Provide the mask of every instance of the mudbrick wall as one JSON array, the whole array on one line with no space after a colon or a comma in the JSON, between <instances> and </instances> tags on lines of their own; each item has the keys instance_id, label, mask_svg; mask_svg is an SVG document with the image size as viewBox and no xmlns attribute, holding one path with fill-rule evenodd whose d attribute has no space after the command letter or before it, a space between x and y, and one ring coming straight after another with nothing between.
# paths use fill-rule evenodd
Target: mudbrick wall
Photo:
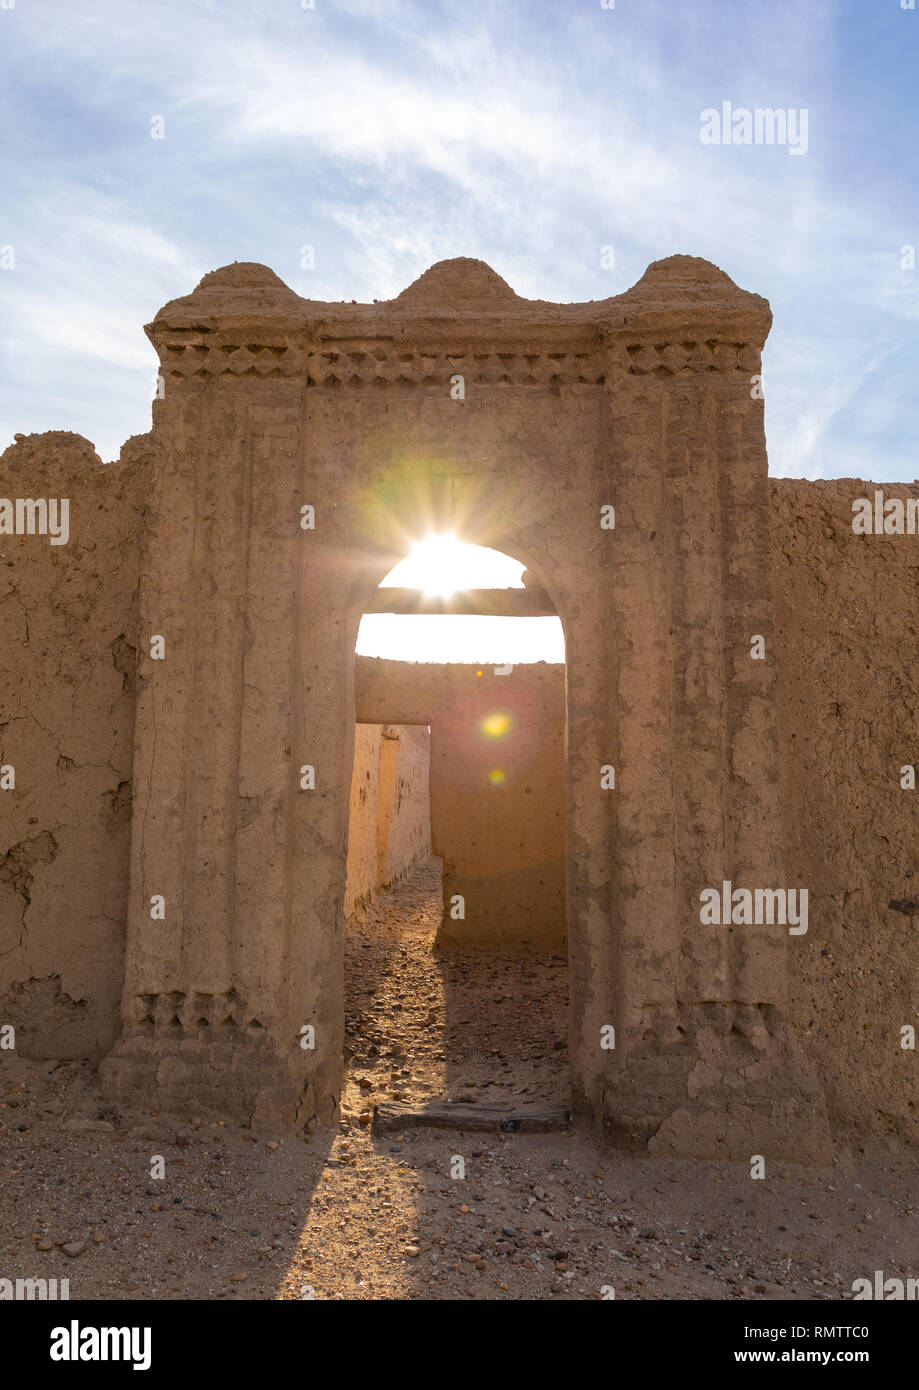
<instances>
[{"instance_id":1,"label":"mudbrick wall","mask_svg":"<svg viewBox=\"0 0 919 1390\"><path fill-rule=\"evenodd\" d=\"M919 542L912 536L860 536L852 533L852 499L872 495L874 483L771 480L786 874L810 891L809 931L793 941L791 1009L795 1028L824 1085L835 1124L919 1136L913 1054L899 1045L902 1025L919 1025L919 792L900 787L902 766L919 763ZM117 1032L128 881L137 592L147 440L131 440L119 461L104 468L86 440L63 432L21 439L2 456L2 495L70 498L70 536L65 546L38 535L0 537L0 765L14 770L15 785L0 794L0 1015L17 1029L17 1046L28 1056L101 1057ZM426 729L401 727L389 790L389 828L381 849L379 800L382 727L362 724L356 732L347 908L421 857L429 844ZM414 681L414 711L401 698L387 706L396 664L358 659L358 703L368 713L430 716L466 669L432 668L427 683ZM447 836L454 879L492 846L506 857L514 836L473 842L457 822ZM536 837L557 921L565 878L555 850ZM435 776L448 826L458 793L451 773ZM493 694L512 692L490 677L490 689L475 688L475 716L487 716ZM464 761L446 739L434 765L455 770ZM505 811L517 788L480 789ZM560 702L548 744L562 739L563 708ZM532 812L521 824L521 845L534 837ZM907 488L883 485L886 497L913 496ZM527 805L561 810L550 795ZM559 687L560 672L543 675Z\"/></svg>"},{"instance_id":2,"label":"mudbrick wall","mask_svg":"<svg viewBox=\"0 0 919 1390\"><path fill-rule=\"evenodd\" d=\"M901 788L901 767L919 764L919 535L854 535L852 502L882 486L884 498L916 497L917 488L847 479L834 481L772 480L772 500L779 701L787 882L809 887L809 930L793 940L790 951L791 1007L795 1029L825 1087L830 1118L838 1125L919 1137L919 1092L915 1052L901 1047L901 1027L919 1027L919 791Z\"/></svg>"},{"instance_id":3,"label":"mudbrick wall","mask_svg":"<svg viewBox=\"0 0 919 1390\"><path fill-rule=\"evenodd\" d=\"M52 546L48 535L0 535L0 765L13 769L14 787L0 791L0 1016L16 1028L16 1046L26 1055L68 1058L101 1056L112 1046L117 1032L127 902L136 657L136 606L143 491L149 445L142 439L127 443L120 462L104 467L90 445L78 435L60 432L19 439L1 458L0 491L4 497L69 500L68 543Z\"/></svg>"},{"instance_id":4,"label":"mudbrick wall","mask_svg":"<svg viewBox=\"0 0 919 1390\"><path fill-rule=\"evenodd\" d=\"M371 898L376 891L397 882L415 864L431 855L429 776L429 736L426 728L377 724L357 724L355 732L355 747L351 786L345 909L346 915Z\"/></svg>"}]
</instances>

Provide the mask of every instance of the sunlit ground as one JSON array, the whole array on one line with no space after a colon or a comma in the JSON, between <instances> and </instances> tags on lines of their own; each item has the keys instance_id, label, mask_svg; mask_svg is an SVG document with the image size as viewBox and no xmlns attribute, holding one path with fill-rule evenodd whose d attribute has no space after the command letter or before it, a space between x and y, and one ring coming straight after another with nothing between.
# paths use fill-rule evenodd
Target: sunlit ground
<instances>
[{"instance_id":1,"label":"sunlit ground","mask_svg":"<svg viewBox=\"0 0 919 1390\"><path fill-rule=\"evenodd\" d=\"M356 648L357 654L398 660L439 663L463 663L484 662L522 664L542 661L563 663L565 659L563 631L558 617L513 618L492 616L375 614L362 617ZM500 552L465 543L449 535L432 535L417 543L406 557L390 571L379 587L418 588L428 595L447 596L465 589L522 588L523 564Z\"/></svg>"}]
</instances>

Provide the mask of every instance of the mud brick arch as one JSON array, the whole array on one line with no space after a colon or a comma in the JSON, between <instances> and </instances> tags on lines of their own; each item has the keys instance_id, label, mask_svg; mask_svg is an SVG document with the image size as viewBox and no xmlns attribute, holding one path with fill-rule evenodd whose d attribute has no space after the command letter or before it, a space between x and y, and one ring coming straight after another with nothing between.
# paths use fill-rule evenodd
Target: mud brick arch
<instances>
[{"instance_id":1,"label":"mud brick arch","mask_svg":"<svg viewBox=\"0 0 919 1390\"><path fill-rule=\"evenodd\" d=\"M752 386L771 318L767 304L703 260L678 255L653 264L632 290L604 301L569 306L523 299L481 261L439 262L394 300L368 306L301 299L264 266L238 263L206 276L191 296L168 303L147 330L159 354L164 390L154 406L152 486L142 566L129 923L120 1039L102 1067L111 1094L267 1122L335 1117L343 1059L342 934L357 627L377 585L414 538L447 521L464 538L520 558L552 598L565 630L567 657L567 874L573 1106L616 1140L661 1154L826 1157L829 1141L823 1095L786 1022L787 928L702 926L698 893L720 883L782 886L769 500L761 399ZM167 897L166 920L150 921L150 895ZM770 660L750 660L752 635L763 635ZM165 660L149 659L151 634L165 637ZM315 768L315 788L301 789L301 766ZM615 789L601 788L603 766L615 766ZM615 507L615 529L600 526L605 506ZM600 1044L612 1024L616 1047Z\"/></svg>"}]
</instances>

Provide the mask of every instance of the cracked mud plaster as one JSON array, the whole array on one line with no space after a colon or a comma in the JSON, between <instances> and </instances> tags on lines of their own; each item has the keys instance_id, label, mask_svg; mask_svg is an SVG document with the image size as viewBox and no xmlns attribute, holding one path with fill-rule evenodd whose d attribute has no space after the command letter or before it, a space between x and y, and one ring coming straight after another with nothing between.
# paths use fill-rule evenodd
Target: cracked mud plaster
<instances>
[{"instance_id":1,"label":"cracked mud plaster","mask_svg":"<svg viewBox=\"0 0 919 1390\"><path fill-rule=\"evenodd\" d=\"M0 793L0 1018L16 1024L17 1050L24 1056L99 1058L111 1045L117 1032L127 898L134 707L134 662L138 557L145 469L144 448L129 440L120 462L104 467L88 442L73 433L55 432L19 438L0 458L0 493L5 496L70 498L69 544L53 548L39 535L0 536L0 648L7 655L0 669L0 763L15 767L15 789Z\"/></svg>"},{"instance_id":2,"label":"cracked mud plaster","mask_svg":"<svg viewBox=\"0 0 919 1390\"><path fill-rule=\"evenodd\" d=\"M51 863L57 852L57 844L53 836L45 830L31 839L11 847L0 861L0 882L8 883L23 899L27 906L31 900L31 888L36 864Z\"/></svg>"}]
</instances>

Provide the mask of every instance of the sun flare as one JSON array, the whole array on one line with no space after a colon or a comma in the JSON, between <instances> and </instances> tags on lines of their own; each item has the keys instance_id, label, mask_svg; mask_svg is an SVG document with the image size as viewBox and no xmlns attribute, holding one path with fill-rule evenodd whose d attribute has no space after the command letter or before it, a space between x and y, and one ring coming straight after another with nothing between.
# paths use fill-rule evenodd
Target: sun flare
<instances>
[{"instance_id":1,"label":"sun flare","mask_svg":"<svg viewBox=\"0 0 919 1390\"><path fill-rule=\"evenodd\" d=\"M384 582L385 587L420 588L427 596L447 598L461 590L471 588L523 588L521 576L523 565L500 552L461 541L454 534L431 534L413 544L405 559L395 566Z\"/></svg>"}]
</instances>

